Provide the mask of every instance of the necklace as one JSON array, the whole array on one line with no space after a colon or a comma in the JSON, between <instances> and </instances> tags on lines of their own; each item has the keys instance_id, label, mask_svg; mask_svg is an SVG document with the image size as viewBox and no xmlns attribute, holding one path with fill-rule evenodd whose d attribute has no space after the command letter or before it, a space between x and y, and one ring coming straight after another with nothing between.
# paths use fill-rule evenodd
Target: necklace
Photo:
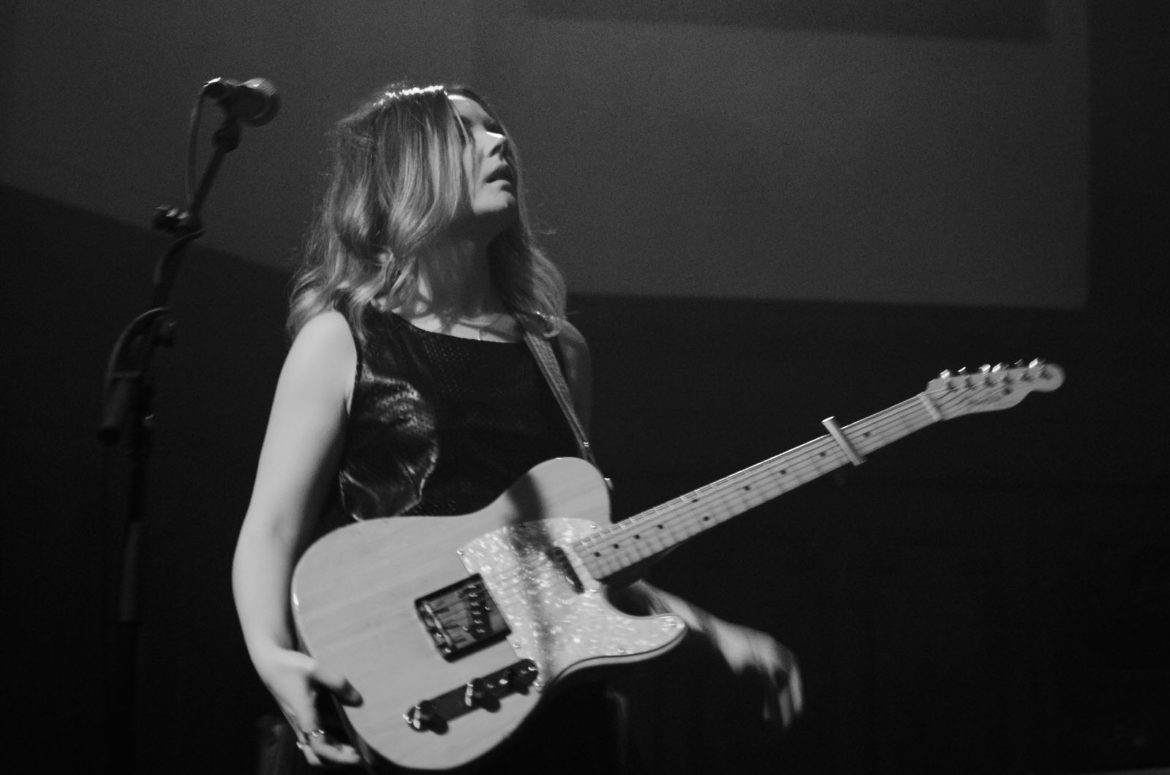
<instances>
[{"instance_id":1,"label":"necklace","mask_svg":"<svg viewBox=\"0 0 1170 775\"><path fill-rule=\"evenodd\" d=\"M496 314L486 322L481 323L476 319L460 318L460 322L464 325L475 330L478 341L485 341L484 336L484 331L490 331L500 320L504 316L503 312Z\"/></svg>"}]
</instances>

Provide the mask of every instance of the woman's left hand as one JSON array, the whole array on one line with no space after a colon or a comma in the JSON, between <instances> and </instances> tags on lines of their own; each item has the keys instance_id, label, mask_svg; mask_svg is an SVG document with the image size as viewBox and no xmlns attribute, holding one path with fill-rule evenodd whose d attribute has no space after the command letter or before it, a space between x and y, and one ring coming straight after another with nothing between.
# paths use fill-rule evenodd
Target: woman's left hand
<instances>
[{"instance_id":1,"label":"woman's left hand","mask_svg":"<svg viewBox=\"0 0 1170 775\"><path fill-rule=\"evenodd\" d=\"M764 632L706 615L703 621L700 634L706 637L734 673L754 682L764 691L763 714L765 719L787 728L803 710L803 687L798 663L792 651Z\"/></svg>"},{"instance_id":2,"label":"woman's left hand","mask_svg":"<svg viewBox=\"0 0 1170 775\"><path fill-rule=\"evenodd\" d=\"M680 598L655 587L644 581L637 581L624 588L610 588L611 599L624 610L634 614L667 613L681 617L694 637L694 642L702 642L718 654L734 674L752 685L763 694L763 716L767 721L786 728L802 713L804 702L802 680L798 662L792 651L765 632L723 620Z\"/></svg>"}]
</instances>

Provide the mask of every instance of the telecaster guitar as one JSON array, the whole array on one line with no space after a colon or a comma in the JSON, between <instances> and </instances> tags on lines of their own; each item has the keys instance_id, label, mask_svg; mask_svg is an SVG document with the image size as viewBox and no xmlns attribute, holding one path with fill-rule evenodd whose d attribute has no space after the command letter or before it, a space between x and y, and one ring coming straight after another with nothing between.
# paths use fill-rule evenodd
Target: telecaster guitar
<instances>
[{"instance_id":1,"label":"telecaster guitar","mask_svg":"<svg viewBox=\"0 0 1170 775\"><path fill-rule=\"evenodd\" d=\"M847 464L860 464L867 454L938 421L1014 406L1032 391L1050 391L1060 386L1064 375L1058 366L1035 361L1028 365L985 367L978 373L943 374L910 399L845 427L825 419L828 434L630 518L611 525L607 489L598 471L579 459L556 459L537 465L490 505L474 514L452 517L396 517L365 520L331 532L311 546L297 564L292 583L292 604L297 631L307 652L346 676L364 697L361 707L341 709L351 737L368 762L422 770L446 770L478 761L506 743L553 690L587 668L648 659L667 651L681 640L686 626L672 614L631 618L608 604L604 582L739 514Z\"/></svg>"}]
</instances>

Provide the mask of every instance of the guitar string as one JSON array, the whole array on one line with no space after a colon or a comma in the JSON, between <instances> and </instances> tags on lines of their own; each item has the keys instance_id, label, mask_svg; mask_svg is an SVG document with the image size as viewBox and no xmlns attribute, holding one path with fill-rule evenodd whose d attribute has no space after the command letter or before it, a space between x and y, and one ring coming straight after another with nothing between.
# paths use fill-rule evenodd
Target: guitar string
<instances>
[{"instance_id":1,"label":"guitar string","mask_svg":"<svg viewBox=\"0 0 1170 775\"><path fill-rule=\"evenodd\" d=\"M604 541L617 543L616 551L599 557L594 554L588 558L593 564L611 566L616 570L627 565L621 549L621 539L637 529L646 530L644 523L668 511L678 511L668 527L662 523L651 525L650 536L659 537L655 528L667 530L667 536L653 543L677 542L786 492L805 482L836 469L848 461L832 437L823 436L775 457L628 519L601 534L585 538L579 547L587 550ZM884 446L889 432L882 433L878 427L900 426L901 436L914 431L905 427L914 403L912 399L884 412L848 426L849 431L862 431L873 436ZM745 496L738 504L713 511L704 501L712 494L732 493L737 489L761 492L754 499L758 502L741 509L736 507L753 499ZM627 544L625 555L634 552L636 559L643 559L650 553L637 544ZM776 483L777 469L783 471L783 480ZM880 421L881 414L896 419ZM871 443L863 446L867 449L875 445Z\"/></svg>"},{"instance_id":2,"label":"guitar string","mask_svg":"<svg viewBox=\"0 0 1170 775\"><path fill-rule=\"evenodd\" d=\"M592 566L604 566L615 571L660 551L662 545L669 546L787 492L802 483L825 474L849 462L844 452L831 436L822 436L794 449L623 521L609 529L587 536L574 546L585 551L604 542L617 542L616 551L582 557ZM855 437L852 444L861 451L880 448L937 421L921 402L924 393L847 426L844 430ZM762 480L766 483L764 496L741 497L738 503L712 511L703 501L705 496L739 488L749 491ZM940 400L944 409L966 400L973 391L1003 387L1005 381L998 383L970 384L950 389ZM653 528L666 529L664 524L653 525L644 545L640 534L633 531L646 528L644 523L665 512L682 509L672 520L667 536L659 538ZM790 463L784 470L785 481L768 485L782 460L803 458L806 462ZM632 533L637 542L622 547L621 542ZM929 417L915 421L913 428L908 423L924 410ZM694 517L700 513L699 521L707 524L697 524ZM814 472L811 477L805 476L810 469ZM1040 378L1049 377L1043 370ZM632 553L635 560L627 560Z\"/></svg>"},{"instance_id":3,"label":"guitar string","mask_svg":"<svg viewBox=\"0 0 1170 775\"><path fill-rule=\"evenodd\" d=\"M631 529L639 527L640 523L665 511L683 509L677 517L673 518L669 538L673 539L686 538L782 494L804 482L825 474L849 462L848 456L831 436L822 436L802 446L688 494L622 522L595 541L618 539L619 549L613 553L588 559L605 566L627 567L626 555L633 553L637 561L654 553L636 544L628 544L623 552L620 547L621 533L627 537L631 530L623 529L629 523ZM933 416L915 419L912 415L926 411L920 395L848 426L843 430L856 438L849 440L859 452L880 448L937 421ZM764 496L742 496L737 503L712 510L702 503L704 496L738 487L748 492L762 480L774 479L776 468L786 458L804 458L806 462L792 463L785 470L785 481L765 488ZM971 385L942 400L943 408L965 400L971 389L989 387ZM696 524L695 517L700 514L699 520L708 524ZM813 477L803 476L812 469ZM995 389L1004 383L989 385ZM651 543L665 543L665 539Z\"/></svg>"},{"instance_id":4,"label":"guitar string","mask_svg":"<svg viewBox=\"0 0 1170 775\"><path fill-rule=\"evenodd\" d=\"M701 496L728 486L755 483L762 478L770 478L775 475L774 468L786 458L798 459L820 451L820 447L841 452L830 436L821 436L791 450L787 451L686 494L634 516L614 526L616 528L627 523L634 523L663 511L671 510L696 500L695 496ZM916 408L912 399L883 412L893 418L876 424L872 422L876 417L867 418L847 427L846 431L855 431L869 419L871 428L864 429L872 436L878 436L881 441L890 434L885 430L892 425L905 426L908 417ZM824 466L819 465L815 457L805 462L792 462L785 470L787 479L800 479L799 475L811 469L820 473ZM854 442L854 446L870 448L875 445ZM828 461L827 452L822 460Z\"/></svg>"},{"instance_id":5,"label":"guitar string","mask_svg":"<svg viewBox=\"0 0 1170 775\"><path fill-rule=\"evenodd\" d=\"M775 498L807 481L821 476L846 464L849 459L831 437L821 437L794 450L739 473L623 522L580 548L594 548L602 539L615 543L615 552L586 556L587 563L602 577L654 554L749 509ZM737 490L757 493L754 497L745 495L730 504L714 509L706 502L710 496L731 495ZM849 430L865 430L884 446L889 441L872 421L867 429L864 423L852 425ZM668 525L660 522L649 526L648 539L641 541L641 532L647 532L645 523L669 510L678 510ZM884 426L901 425L899 438L916 429L905 430L907 412L901 411L901 422L888 420L879 424ZM778 467L787 462L783 479L776 482ZM629 542L632 533L635 541ZM876 445L869 443L866 449Z\"/></svg>"},{"instance_id":6,"label":"guitar string","mask_svg":"<svg viewBox=\"0 0 1170 775\"><path fill-rule=\"evenodd\" d=\"M836 440L826 435L641 513L578 541L575 546L589 565L613 570L600 570L603 576L655 554L665 547L645 546L640 532L650 528L646 543L670 546L793 489L803 483L824 475L851 462ZM861 454L881 447L937 422L921 401L922 393L843 428L850 444ZM949 409L966 400L972 391L988 385L959 387L933 400L939 409ZM730 496L737 488L745 492L762 492L763 497L744 496L735 504L712 510L704 502L711 494ZM646 524L664 512L678 510L670 526ZM615 552L596 555L595 548L606 542L616 544ZM776 483L776 470L787 458L794 459L783 471L784 481ZM656 528L667 531L667 536L658 536ZM638 543L627 543L632 534ZM997 389L1002 383L989 386Z\"/></svg>"},{"instance_id":7,"label":"guitar string","mask_svg":"<svg viewBox=\"0 0 1170 775\"><path fill-rule=\"evenodd\" d=\"M746 475L742 474L672 505L674 510L669 523L659 522L646 526L639 523L661 517L666 509L657 509L636 521L632 519L623 522L620 529L604 537L614 543L615 551L607 554L594 553L590 559L602 576L607 575L725 521L749 509L768 501L845 464L847 458L822 438L802 451L816 456L813 460L803 463L790 463L781 475L775 474L779 461ZM723 496L723 503L715 508L707 501ZM646 532L648 539L641 541L641 534ZM730 498L739 490L740 497Z\"/></svg>"}]
</instances>

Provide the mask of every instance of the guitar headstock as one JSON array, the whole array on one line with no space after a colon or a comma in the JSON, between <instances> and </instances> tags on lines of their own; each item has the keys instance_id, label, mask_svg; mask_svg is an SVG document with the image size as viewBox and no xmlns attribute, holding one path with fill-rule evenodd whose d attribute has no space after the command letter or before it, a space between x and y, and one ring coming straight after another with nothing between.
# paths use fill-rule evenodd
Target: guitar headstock
<instances>
[{"instance_id":1,"label":"guitar headstock","mask_svg":"<svg viewBox=\"0 0 1170 775\"><path fill-rule=\"evenodd\" d=\"M964 368L957 372L943 371L938 378L930 381L925 392L926 397L944 420L976 412L995 411L1012 407L1033 391L1051 391L1060 387L1064 379L1064 372L1059 366L1036 359L1027 364L1019 362L1011 366L1000 364L994 366L984 365L976 372L967 372Z\"/></svg>"}]
</instances>

